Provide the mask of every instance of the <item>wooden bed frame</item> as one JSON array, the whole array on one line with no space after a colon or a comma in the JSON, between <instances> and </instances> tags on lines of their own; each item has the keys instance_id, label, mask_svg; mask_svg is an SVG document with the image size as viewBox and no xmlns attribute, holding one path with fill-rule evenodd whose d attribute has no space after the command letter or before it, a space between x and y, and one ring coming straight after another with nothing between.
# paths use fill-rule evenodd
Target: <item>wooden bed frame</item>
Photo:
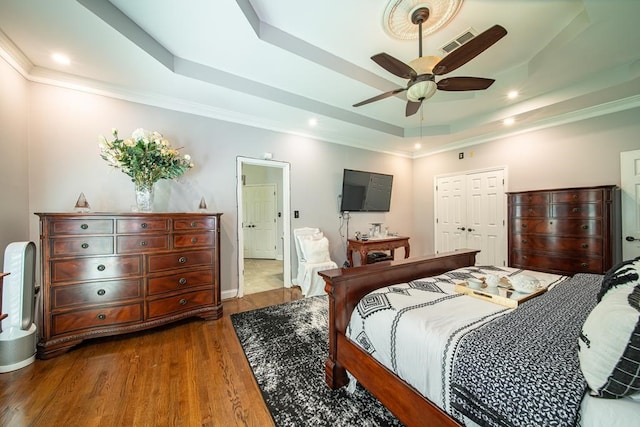
<instances>
[{"instance_id":1,"label":"wooden bed frame","mask_svg":"<svg viewBox=\"0 0 640 427\"><path fill-rule=\"evenodd\" d=\"M455 420L409 385L379 363L346 337L345 333L352 313L359 300L371 291L386 286L441 274L447 271L463 267L475 265L475 260L478 250L459 250L437 255L394 261L388 261L359 267L328 270L319 273L326 282L325 288L329 301L329 353L325 363L325 380L330 388L336 389L348 384L347 370L406 426L460 426Z\"/></svg>"}]
</instances>

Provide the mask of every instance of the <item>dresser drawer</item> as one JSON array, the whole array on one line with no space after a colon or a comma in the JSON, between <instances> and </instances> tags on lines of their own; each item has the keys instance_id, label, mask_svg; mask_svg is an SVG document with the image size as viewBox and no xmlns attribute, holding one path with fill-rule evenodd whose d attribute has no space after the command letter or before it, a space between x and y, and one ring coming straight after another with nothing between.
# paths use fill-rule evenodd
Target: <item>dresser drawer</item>
<instances>
[{"instance_id":1,"label":"dresser drawer","mask_svg":"<svg viewBox=\"0 0 640 427\"><path fill-rule=\"evenodd\" d=\"M72 311L67 313L55 314L52 317L52 334L57 335L77 331L82 329L111 327L128 323L140 322L143 318L142 303L136 303L127 305L103 307L83 310Z\"/></svg>"},{"instance_id":2,"label":"dresser drawer","mask_svg":"<svg viewBox=\"0 0 640 427\"><path fill-rule=\"evenodd\" d=\"M113 220L109 219L67 219L51 220L49 223L49 235L79 235L102 234L109 234L113 233Z\"/></svg>"},{"instance_id":3,"label":"dresser drawer","mask_svg":"<svg viewBox=\"0 0 640 427\"><path fill-rule=\"evenodd\" d=\"M138 276L142 274L142 256L112 256L110 257L100 257L57 260L50 261L50 271L52 284L68 281L100 280Z\"/></svg>"},{"instance_id":4,"label":"dresser drawer","mask_svg":"<svg viewBox=\"0 0 640 427\"><path fill-rule=\"evenodd\" d=\"M589 190L578 190L558 191L552 193L552 202L599 202L603 200L603 191L596 189L591 189Z\"/></svg>"},{"instance_id":5,"label":"dresser drawer","mask_svg":"<svg viewBox=\"0 0 640 427\"><path fill-rule=\"evenodd\" d=\"M173 222L173 226L174 230L178 231L195 230L203 230L208 229L212 230L216 229L216 217L196 217L192 218L176 219Z\"/></svg>"},{"instance_id":6,"label":"dresser drawer","mask_svg":"<svg viewBox=\"0 0 640 427\"><path fill-rule=\"evenodd\" d=\"M530 217L548 217L548 206L544 205L512 205L512 215L515 217L525 218Z\"/></svg>"},{"instance_id":7,"label":"dresser drawer","mask_svg":"<svg viewBox=\"0 0 640 427\"><path fill-rule=\"evenodd\" d=\"M558 252L556 253L552 252L544 254L521 251L512 251L510 257L510 267L521 268L551 272L556 271L561 272L565 272L578 273L600 273L603 268L603 263L602 258L576 257L577 258L569 257L562 253Z\"/></svg>"},{"instance_id":8,"label":"dresser drawer","mask_svg":"<svg viewBox=\"0 0 640 427\"><path fill-rule=\"evenodd\" d=\"M601 220L559 219L546 220L520 219L515 218L512 222L512 233L519 233L550 234L558 235L575 236L602 236L602 224Z\"/></svg>"},{"instance_id":9,"label":"dresser drawer","mask_svg":"<svg viewBox=\"0 0 640 427\"><path fill-rule=\"evenodd\" d=\"M215 231L209 231L207 232L198 233L180 234L175 234L173 238L174 239L173 243L175 249L180 249L202 247L213 246L215 242Z\"/></svg>"},{"instance_id":10,"label":"dresser drawer","mask_svg":"<svg viewBox=\"0 0 640 427\"><path fill-rule=\"evenodd\" d=\"M123 254L126 253L142 253L160 250L169 250L169 235L120 235L116 237L116 243L117 253Z\"/></svg>"},{"instance_id":11,"label":"dresser drawer","mask_svg":"<svg viewBox=\"0 0 640 427\"><path fill-rule=\"evenodd\" d=\"M56 286L51 287L51 293L52 309L56 309L86 304L102 304L127 299L142 298L142 292L141 279L136 280L119 280L95 282L90 282L79 284Z\"/></svg>"},{"instance_id":12,"label":"dresser drawer","mask_svg":"<svg viewBox=\"0 0 640 427\"><path fill-rule=\"evenodd\" d=\"M602 217L602 204L586 203L574 203L568 204L551 204L551 216L555 217L572 218L598 218Z\"/></svg>"},{"instance_id":13,"label":"dresser drawer","mask_svg":"<svg viewBox=\"0 0 640 427\"><path fill-rule=\"evenodd\" d=\"M541 192L539 193L532 193L512 194L510 195L511 203L516 204L545 204L549 203L550 199L549 193L545 192Z\"/></svg>"},{"instance_id":14,"label":"dresser drawer","mask_svg":"<svg viewBox=\"0 0 640 427\"><path fill-rule=\"evenodd\" d=\"M214 300L213 295L213 290L201 290L203 291L188 292L173 296L155 300L148 302L147 311L149 318L161 317L171 314L178 313L182 311L192 310L201 306L205 306L213 304Z\"/></svg>"},{"instance_id":15,"label":"dresser drawer","mask_svg":"<svg viewBox=\"0 0 640 427\"><path fill-rule=\"evenodd\" d=\"M149 255L148 266L148 270L150 273L168 270L176 268L185 268L204 265L211 265L213 262L213 250L204 250L202 251L191 251L175 252L170 254L158 255Z\"/></svg>"},{"instance_id":16,"label":"dresser drawer","mask_svg":"<svg viewBox=\"0 0 640 427\"><path fill-rule=\"evenodd\" d=\"M510 243L511 249L516 250L556 251L560 251L570 255L580 255L601 256L603 253L603 240L596 238L588 238L538 235L530 234L514 235Z\"/></svg>"},{"instance_id":17,"label":"dresser drawer","mask_svg":"<svg viewBox=\"0 0 640 427\"><path fill-rule=\"evenodd\" d=\"M132 218L128 219L116 219L116 227L117 233L149 233L163 231L169 231L169 224L168 219L158 218Z\"/></svg>"},{"instance_id":18,"label":"dresser drawer","mask_svg":"<svg viewBox=\"0 0 640 427\"><path fill-rule=\"evenodd\" d=\"M205 269L207 270L189 271L181 273L158 277L150 278L148 280L148 294L153 295L186 288L204 285L213 285L213 269Z\"/></svg>"},{"instance_id":19,"label":"dresser drawer","mask_svg":"<svg viewBox=\"0 0 640 427\"><path fill-rule=\"evenodd\" d=\"M69 237L53 239L50 240L50 249L51 257L74 256L105 255L113 254L114 245L112 236L103 236L101 237Z\"/></svg>"}]
</instances>

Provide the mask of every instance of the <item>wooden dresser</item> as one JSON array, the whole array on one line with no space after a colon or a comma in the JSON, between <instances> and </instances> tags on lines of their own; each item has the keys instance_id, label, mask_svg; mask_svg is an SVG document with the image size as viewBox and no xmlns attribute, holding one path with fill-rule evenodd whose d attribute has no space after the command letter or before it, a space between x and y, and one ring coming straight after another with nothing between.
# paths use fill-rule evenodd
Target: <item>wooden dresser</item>
<instances>
[{"instance_id":1,"label":"wooden dresser","mask_svg":"<svg viewBox=\"0 0 640 427\"><path fill-rule=\"evenodd\" d=\"M188 317L197 316L206 319L217 319L223 315L220 293L220 214L180 213L125 213L121 214L99 213L36 213L40 218L40 228L43 316L37 352L38 357L45 359L59 355L88 338L120 334L155 327Z\"/></svg>"},{"instance_id":2,"label":"wooden dresser","mask_svg":"<svg viewBox=\"0 0 640 427\"><path fill-rule=\"evenodd\" d=\"M508 231L509 263L510 267L537 270L568 275L582 272L603 274L621 259L620 205L620 192L616 186L600 186L596 187L575 188L508 193L508 210L509 226Z\"/></svg>"}]
</instances>

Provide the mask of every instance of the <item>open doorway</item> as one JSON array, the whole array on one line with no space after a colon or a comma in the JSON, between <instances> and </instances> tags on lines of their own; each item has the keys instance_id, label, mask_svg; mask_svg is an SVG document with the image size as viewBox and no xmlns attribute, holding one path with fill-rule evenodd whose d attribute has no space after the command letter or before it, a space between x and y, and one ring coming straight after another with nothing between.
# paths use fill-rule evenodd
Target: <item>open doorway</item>
<instances>
[{"instance_id":1,"label":"open doorway","mask_svg":"<svg viewBox=\"0 0 640 427\"><path fill-rule=\"evenodd\" d=\"M239 297L249 293L259 292L277 287L291 287L290 244L290 203L289 164L275 161L237 157L237 185L238 247Z\"/></svg>"}]
</instances>

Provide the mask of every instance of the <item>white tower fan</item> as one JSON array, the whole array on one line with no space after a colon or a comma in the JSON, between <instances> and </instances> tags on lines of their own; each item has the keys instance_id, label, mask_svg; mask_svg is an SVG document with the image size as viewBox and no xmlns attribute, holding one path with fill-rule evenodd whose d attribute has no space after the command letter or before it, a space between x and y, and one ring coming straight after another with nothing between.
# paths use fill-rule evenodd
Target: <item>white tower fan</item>
<instances>
[{"instance_id":1,"label":"white tower fan","mask_svg":"<svg viewBox=\"0 0 640 427\"><path fill-rule=\"evenodd\" d=\"M8 317L2 320L0 336L0 373L10 372L24 367L34 362L35 358L37 339L37 328L34 322L35 302L35 266L36 248L34 242L15 242L8 245L5 251L4 262L4 273L11 273L3 278L2 312L7 313Z\"/></svg>"}]
</instances>

